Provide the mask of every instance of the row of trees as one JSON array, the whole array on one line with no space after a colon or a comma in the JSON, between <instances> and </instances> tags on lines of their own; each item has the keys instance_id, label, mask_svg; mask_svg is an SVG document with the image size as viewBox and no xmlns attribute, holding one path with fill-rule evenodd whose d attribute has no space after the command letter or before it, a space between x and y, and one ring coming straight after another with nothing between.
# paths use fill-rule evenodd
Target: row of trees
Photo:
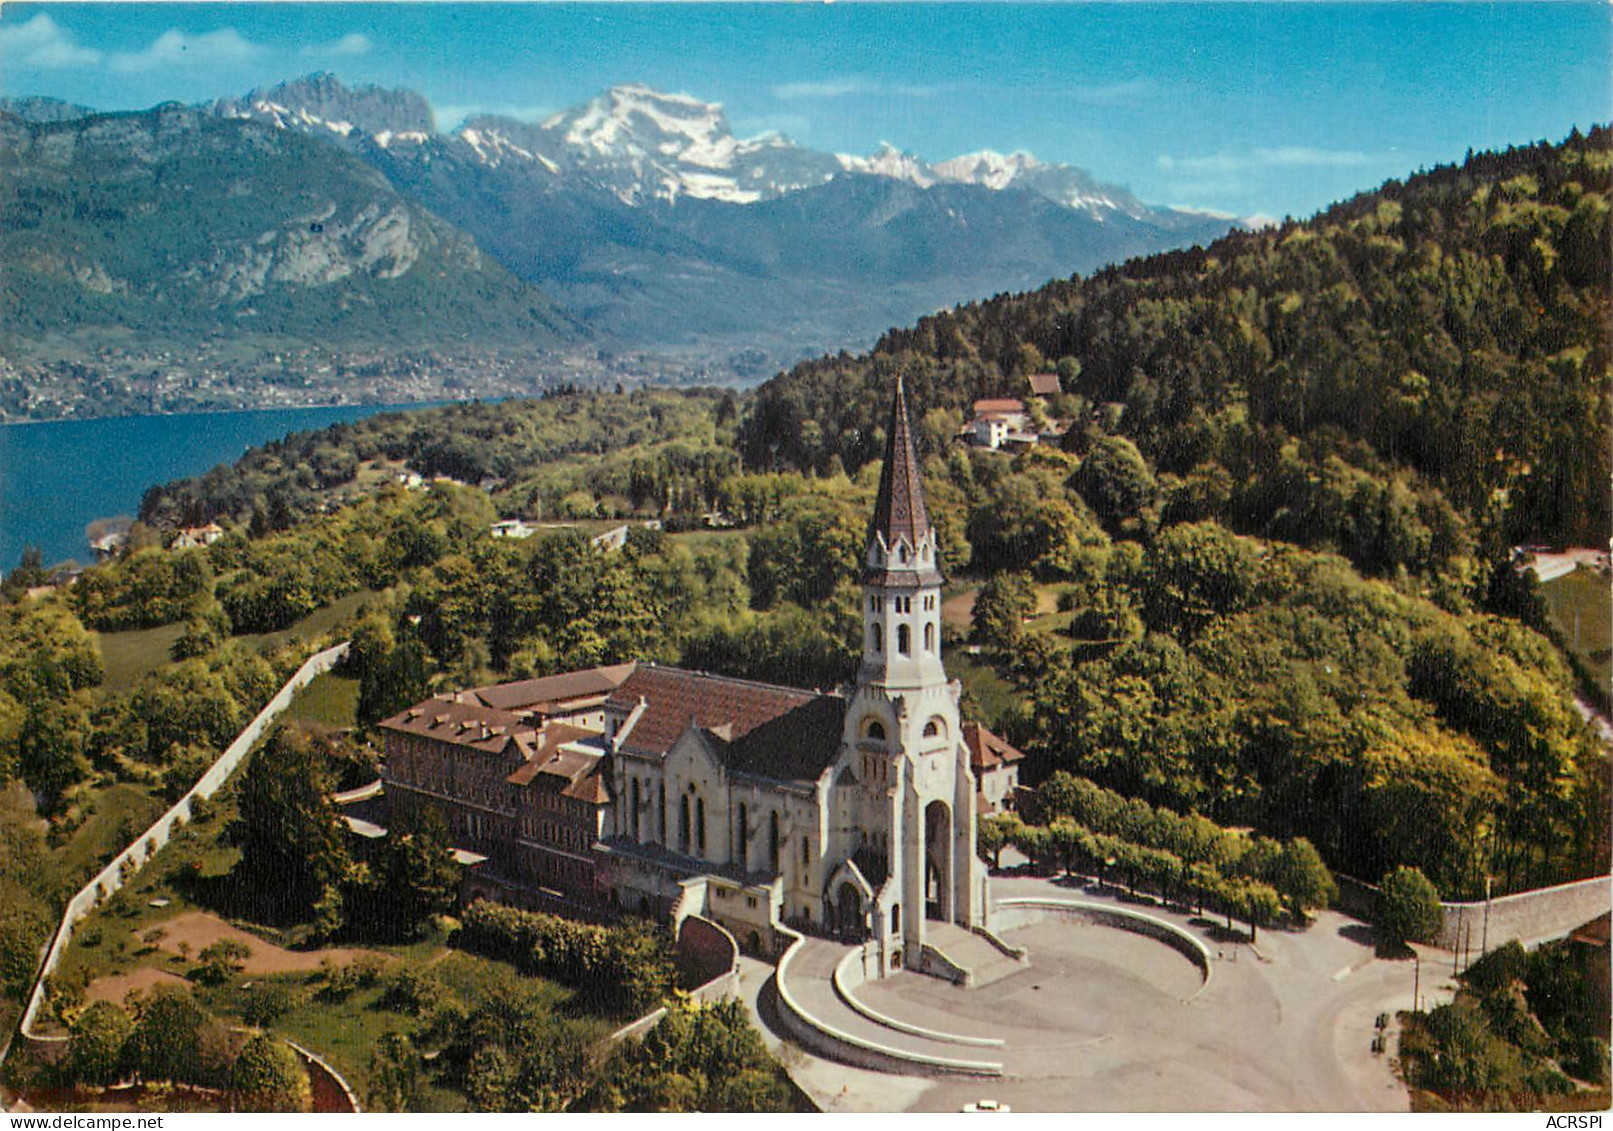
<instances>
[{"instance_id":1,"label":"row of trees","mask_svg":"<svg viewBox=\"0 0 1613 1131\"><path fill-rule=\"evenodd\" d=\"M1056 860L1064 870L1082 869L1103 878L1118 874L1132 890L1148 890L1163 898L1211 906L1247 922L1252 931L1284 915L1298 922L1306 911L1328 907L1338 892L1332 876L1313 846L1301 837L1284 843L1224 830L1201 816L1184 816L1098 787L1090 782L1059 771L1040 787L1024 808L1041 823L1027 823L1016 814L993 815L979 822L978 851L995 866L1002 847L1011 845L1041 864Z\"/></svg>"}]
</instances>

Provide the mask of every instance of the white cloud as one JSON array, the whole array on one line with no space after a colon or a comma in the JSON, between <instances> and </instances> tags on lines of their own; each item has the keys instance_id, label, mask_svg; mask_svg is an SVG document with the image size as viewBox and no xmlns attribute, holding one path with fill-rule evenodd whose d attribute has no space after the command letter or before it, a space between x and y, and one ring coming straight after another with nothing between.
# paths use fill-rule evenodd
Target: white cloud
<instances>
[{"instance_id":1,"label":"white cloud","mask_svg":"<svg viewBox=\"0 0 1613 1131\"><path fill-rule=\"evenodd\" d=\"M300 49L299 55L305 57L350 57L368 54L373 48L373 44L368 36L360 32L352 32L330 41L308 45Z\"/></svg>"},{"instance_id":2,"label":"white cloud","mask_svg":"<svg viewBox=\"0 0 1613 1131\"><path fill-rule=\"evenodd\" d=\"M1221 153L1205 156L1176 158L1169 155L1160 155L1156 160L1158 167L1167 171L1182 171L1197 174L1229 174L1251 169L1284 167L1293 168L1350 168L1370 165L1383 160L1383 156L1348 150L1332 150L1300 146L1287 146L1274 148L1257 148L1244 155Z\"/></svg>"},{"instance_id":3,"label":"white cloud","mask_svg":"<svg viewBox=\"0 0 1613 1131\"><path fill-rule=\"evenodd\" d=\"M916 85L888 85L858 75L823 80L782 83L772 86L772 95L781 100L828 99L864 95L896 95L927 98L943 92L947 87Z\"/></svg>"},{"instance_id":4,"label":"white cloud","mask_svg":"<svg viewBox=\"0 0 1613 1131\"><path fill-rule=\"evenodd\" d=\"M40 13L24 24L0 28L0 58L11 63L43 68L59 68L97 65L101 59L101 52L78 44L72 34L59 26L48 14Z\"/></svg>"},{"instance_id":5,"label":"white cloud","mask_svg":"<svg viewBox=\"0 0 1613 1131\"><path fill-rule=\"evenodd\" d=\"M1370 164L1381 158L1358 151L1327 150L1309 147L1288 146L1274 149L1256 149L1254 153L1259 163L1265 166L1320 167L1357 167Z\"/></svg>"},{"instance_id":6,"label":"white cloud","mask_svg":"<svg viewBox=\"0 0 1613 1131\"><path fill-rule=\"evenodd\" d=\"M165 31L143 50L136 52L121 52L112 54L108 64L113 71L124 73L144 72L161 67L214 65L242 61L257 57L264 49L247 40L231 27L194 35L175 29Z\"/></svg>"},{"instance_id":7,"label":"white cloud","mask_svg":"<svg viewBox=\"0 0 1613 1131\"><path fill-rule=\"evenodd\" d=\"M823 81L808 81L779 84L771 88L775 97L784 100L836 98L856 94L872 93L875 87L867 79L845 78Z\"/></svg>"}]
</instances>

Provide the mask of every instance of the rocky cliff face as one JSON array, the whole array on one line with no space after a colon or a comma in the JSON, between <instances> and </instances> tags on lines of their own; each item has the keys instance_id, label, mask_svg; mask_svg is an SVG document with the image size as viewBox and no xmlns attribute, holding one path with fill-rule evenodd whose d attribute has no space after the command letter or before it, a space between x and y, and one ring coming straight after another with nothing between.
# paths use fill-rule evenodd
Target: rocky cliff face
<instances>
[{"instance_id":1,"label":"rocky cliff face","mask_svg":"<svg viewBox=\"0 0 1613 1131\"><path fill-rule=\"evenodd\" d=\"M0 254L11 269L0 277L0 305L9 335L101 324L151 332L246 331L338 339L395 335L417 342L473 329L494 337L527 337L539 345L566 324L543 296L484 257L471 238L400 196L376 170L338 150L255 122L219 118L176 105L139 114L101 115L43 125L0 115Z\"/></svg>"}]
</instances>

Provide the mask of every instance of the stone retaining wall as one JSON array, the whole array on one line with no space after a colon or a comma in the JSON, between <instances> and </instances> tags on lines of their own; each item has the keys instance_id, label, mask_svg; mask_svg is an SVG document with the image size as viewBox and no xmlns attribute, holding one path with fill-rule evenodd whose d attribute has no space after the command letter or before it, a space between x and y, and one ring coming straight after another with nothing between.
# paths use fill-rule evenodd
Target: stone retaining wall
<instances>
[{"instance_id":1,"label":"stone retaining wall","mask_svg":"<svg viewBox=\"0 0 1613 1131\"><path fill-rule=\"evenodd\" d=\"M852 991L866 983L866 951L852 950L837 965L833 975L833 987L838 997L850 1008L874 1023L897 1031L932 1040L978 1047L1001 1048L1005 1043L1002 1039L974 1037L932 1029L896 1019L878 1011L860 1001Z\"/></svg>"},{"instance_id":2,"label":"stone retaining wall","mask_svg":"<svg viewBox=\"0 0 1613 1131\"><path fill-rule=\"evenodd\" d=\"M996 930L1004 932L1035 923L1050 914L1079 918L1101 925L1141 934L1161 942L1182 954L1199 969L1202 981L1200 989L1191 997L1198 997L1211 981L1211 961L1209 951L1201 941L1186 930L1158 917L1118 907L1075 900L1028 897L1001 900L993 907L991 919Z\"/></svg>"},{"instance_id":3,"label":"stone retaining wall","mask_svg":"<svg viewBox=\"0 0 1613 1131\"><path fill-rule=\"evenodd\" d=\"M805 939L790 928L778 927L779 934L788 941L772 980L778 997L780 1021L791 1038L816 1055L876 1071L905 1075L955 1075L1002 1076L1003 1067L1000 1063L936 1057L906 1052L847 1034L813 1016L802 1008L790 992L787 983L788 968Z\"/></svg>"},{"instance_id":4,"label":"stone retaining wall","mask_svg":"<svg viewBox=\"0 0 1613 1131\"><path fill-rule=\"evenodd\" d=\"M731 934L718 924L699 916L687 915L680 926L676 943L679 968L703 969L709 976L687 995L689 1000L705 1004L742 996L738 964L739 948ZM610 1040L614 1042L627 1038L641 1038L655 1027L667 1013L666 1007L660 1007L612 1034Z\"/></svg>"},{"instance_id":5,"label":"stone retaining wall","mask_svg":"<svg viewBox=\"0 0 1613 1131\"><path fill-rule=\"evenodd\" d=\"M69 901L35 979L20 1026L20 1033L29 1040L55 1042L65 1041L66 1037L39 1035L33 1030L43 1003L45 980L54 972L78 922L122 887L170 838L175 828L190 820L193 799L210 797L222 786L276 718L287 707L298 690L336 665L347 653L348 642L343 642L309 658L199 779L191 790L83 886Z\"/></svg>"},{"instance_id":6,"label":"stone retaining wall","mask_svg":"<svg viewBox=\"0 0 1613 1131\"><path fill-rule=\"evenodd\" d=\"M1445 920L1442 932L1434 945L1447 950L1470 947L1474 953L1496 949L1515 939L1527 947L1565 936L1580 926L1613 908L1613 877L1604 876L1497 897L1489 901L1486 929L1486 901L1444 902ZM1369 922L1373 919L1378 887L1340 875L1340 909Z\"/></svg>"}]
</instances>

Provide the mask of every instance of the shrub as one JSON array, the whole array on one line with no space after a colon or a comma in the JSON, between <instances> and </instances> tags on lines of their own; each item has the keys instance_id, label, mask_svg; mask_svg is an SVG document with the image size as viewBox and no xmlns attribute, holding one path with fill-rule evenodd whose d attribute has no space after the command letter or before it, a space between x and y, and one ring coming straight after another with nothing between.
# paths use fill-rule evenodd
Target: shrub
<instances>
[{"instance_id":1,"label":"shrub","mask_svg":"<svg viewBox=\"0 0 1613 1131\"><path fill-rule=\"evenodd\" d=\"M243 993L243 1020L249 1025L260 1028L268 1026L281 1017L302 1005L302 994L297 988L282 982L269 982L259 981Z\"/></svg>"},{"instance_id":2,"label":"shrub","mask_svg":"<svg viewBox=\"0 0 1613 1131\"><path fill-rule=\"evenodd\" d=\"M390 980L378 1004L381 1008L415 1017L425 1016L442 1005L448 995L446 987L435 975L406 966L397 971Z\"/></svg>"},{"instance_id":3,"label":"shrub","mask_svg":"<svg viewBox=\"0 0 1613 1131\"><path fill-rule=\"evenodd\" d=\"M468 909L454 942L463 948L508 961L525 971L551 977L578 990L581 996L597 1008L616 1013L639 1013L663 1000L674 983L673 965L664 940L644 924L628 923L608 928L579 923L555 916L523 910L479 900Z\"/></svg>"},{"instance_id":4,"label":"shrub","mask_svg":"<svg viewBox=\"0 0 1613 1131\"><path fill-rule=\"evenodd\" d=\"M1409 942L1433 942L1443 928L1444 914L1437 891L1419 868L1403 866L1385 876L1380 887L1376 917L1380 944L1390 947L1401 946Z\"/></svg>"},{"instance_id":5,"label":"shrub","mask_svg":"<svg viewBox=\"0 0 1613 1131\"><path fill-rule=\"evenodd\" d=\"M259 1034L249 1039L236 1060L231 1077L231 1088L237 1110L273 1112L306 1112L310 1107L311 1091L306 1071L300 1059L282 1042L266 1034Z\"/></svg>"}]
</instances>

